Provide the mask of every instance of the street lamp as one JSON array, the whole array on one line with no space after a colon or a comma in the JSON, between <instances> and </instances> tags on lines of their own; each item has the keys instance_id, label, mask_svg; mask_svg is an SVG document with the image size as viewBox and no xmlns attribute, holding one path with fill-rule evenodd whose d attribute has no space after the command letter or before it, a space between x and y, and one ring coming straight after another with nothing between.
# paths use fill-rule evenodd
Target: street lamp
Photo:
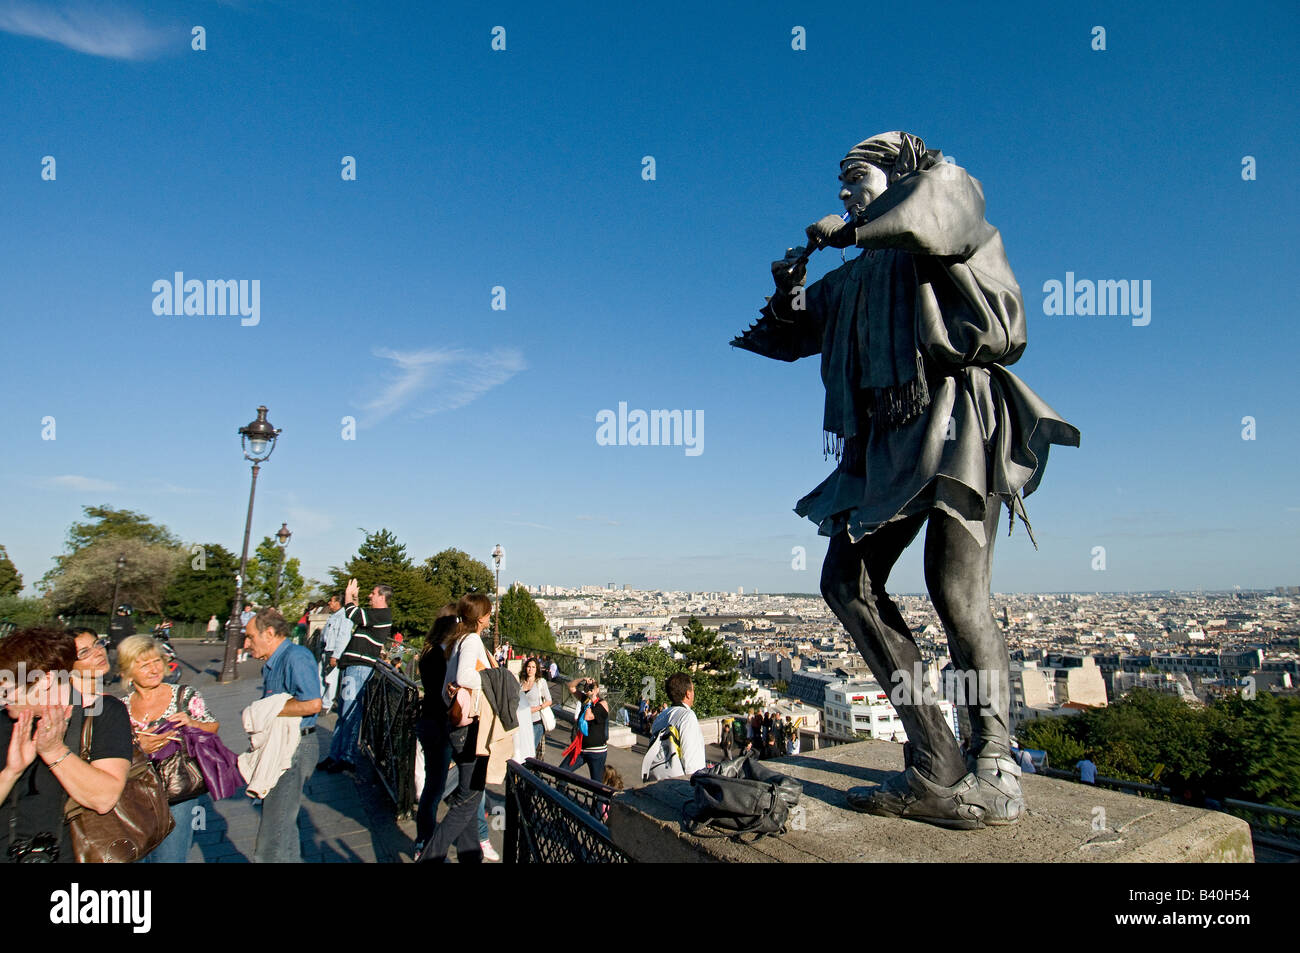
<instances>
[{"instance_id":1,"label":"street lamp","mask_svg":"<svg viewBox=\"0 0 1300 953\"><path fill-rule=\"evenodd\" d=\"M493 627L493 651L500 646L499 620L500 584L500 572L504 551L498 542L491 555L494 561L496 574L495 595L494 605L496 609Z\"/></svg>"},{"instance_id":2,"label":"street lamp","mask_svg":"<svg viewBox=\"0 0 1300 953\"><path fill-rule=\"evenodd\" d=\"M267 407L258 406L256 419L239 430L244 458L252 463L250 492L239 573L236 579L236 595L226 629L226 643L220 683L227 683L236 680L236 654L241 645L240 622L256 483L261 463L270 458L281 430L273 427L267 419Z\"/></svg>"},{"instance_id":3,"label":"street lamp","mask_svg":"<svg viewBox=\"0 0 1300 953\"><path fill-rule=\"evenodd\" d=\"M109 612L109 620L107 636L111 639L111 625L116 613L118 602L121 574L126 565L124 554L119 554L116 564L114 591L112 602Z\"/></svg>"},{"instance_id":4,"label":"street lamp","mask_svg":"<svg viewBox=\"0 0 1300 953\"><path fill-rule=\"evenodd\" d=\"M275 534L280 548L280 556L278 564L274 593L273 605L279 609L279 596L287 544L292 534L287 527L287 523L282 523L280 530Z\"/></svg>"}]
</instances>

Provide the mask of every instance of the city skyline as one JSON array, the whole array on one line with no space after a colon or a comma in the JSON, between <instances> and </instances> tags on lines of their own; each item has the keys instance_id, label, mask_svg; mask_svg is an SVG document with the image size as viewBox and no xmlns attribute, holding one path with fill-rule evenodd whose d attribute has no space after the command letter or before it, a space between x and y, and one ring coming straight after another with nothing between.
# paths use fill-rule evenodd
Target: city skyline
<instances>
[{"instance_id":1,"label":"city skyline","mask_svg":"<svg viewBox=\"0 0 1300 953\"><path fill-rule=\"evenodd\" d=\"M752 4L741 18L682 5L641 10L543 11L509 3L453 24L419 4L396 4L381 16L340 3L202 4L180 13L126 0L89 26L71 3L0 2L0 112L8 132L0 148L10 226L0 238L8 279L0 288L13 363L3 383L0 539L32 592L85 504L135 509L189 541L239 550L250 477L235 434L264 403L283 438L258 480L253 543L288 522L304 575L322 581L356 551L362 531L390 528L416 560L453 546L489 564L494 544L507 550L501 581L619 579L644 590L815 592L827 541L791 508L835 466L821 454L823 391L815 358L787 366L727 347L773 290L768 267L819 217L838 210L838 161L856 141L891 128L914 132L979 178L1025 300L1029 346L1013 369L1083 434L1080 449L1056 448L1041 489L1026 500L1039 550L1001 517L992 573L995 592L1128 592L1288 586L1300 582L1296 355L1300 334L1275 283L1293 269L1300 201L1284 169L1300 140L1293 93L1276 77L1296 74L1300 27L1290 6L1189 4L1167 13L1104 5L1086 14L1021 5L929 15L882 10L872 32L846 23L841 6ZM657 447L627 439L633 413L679 412L684 431ZM916 63L910 81L882 83L880 68L856 69L866 35L887 46L891 74ZM919 540L895 567L891 591L924 591ZM207 292L189 314L166 314L193 279ZM209 313L214 283L234 281L223 315ZM812 257L811 279L840 264L833 250Z\"/></svg>"}]
</instances>

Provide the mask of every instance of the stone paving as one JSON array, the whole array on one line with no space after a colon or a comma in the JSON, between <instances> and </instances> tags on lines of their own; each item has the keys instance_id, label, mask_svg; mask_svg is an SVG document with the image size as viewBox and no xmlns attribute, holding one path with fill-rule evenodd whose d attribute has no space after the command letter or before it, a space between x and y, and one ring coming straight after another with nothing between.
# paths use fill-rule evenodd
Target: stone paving
<instances>
[{"instance_id":1,"label":"stone paving","mask_svg":"<svg viewBox=\"0 0 1300 953\"><path fill-rule=\"evenodd\" d=\"M415 823L409 819L398 820L392 803L363 756L357 775L315 773L306 784L299 822L303 862L402 862L411 860ZM223 647L219 645L176 641L183 669L182 682L199 688L221 725L219 735L231 750L240 753L249 748L240 718L243 708L261 696L261 663L253 659L239 667L239 680L225 686L216 682L221 668ZM205 797L194 803L203 808L188 862L241 863L252 859L260 817L260 802L241 794L215 803ZM317 720L321 757L327 753L337 715L326 715ZM501 848L503 833L494 829L491 838L498 852ZM489 792L489 807L501 801L499 788L495 798Z\"/></svg>"}]
</instances>

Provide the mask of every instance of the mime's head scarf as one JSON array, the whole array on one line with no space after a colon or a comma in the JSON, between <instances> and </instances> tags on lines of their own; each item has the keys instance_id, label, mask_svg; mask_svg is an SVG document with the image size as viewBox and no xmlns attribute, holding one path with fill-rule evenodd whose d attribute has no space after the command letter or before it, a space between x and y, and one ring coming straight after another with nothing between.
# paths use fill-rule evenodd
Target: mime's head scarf
<instances>
[{"instance_id":1,"label":"mime's head scarf","mask_svg":"<svg viewBox=\"0 0 1300 953\"><path fill-rule=\"evenodd\" d=\"M842 171L852 165L860 163L869 163L882 169L886 173L890 186L912 171L928 169L943 157L939 150L927 150L921 138L902 131L890 131L872 137L855 145L840 163Z\"/></svg>"}]
</instances>

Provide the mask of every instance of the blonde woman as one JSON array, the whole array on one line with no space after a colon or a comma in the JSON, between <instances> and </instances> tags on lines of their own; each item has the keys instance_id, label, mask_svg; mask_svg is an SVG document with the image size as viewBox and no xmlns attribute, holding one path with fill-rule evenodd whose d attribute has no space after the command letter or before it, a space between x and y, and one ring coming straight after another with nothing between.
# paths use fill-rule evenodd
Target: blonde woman
<instances>
[{"instance_id":1,"label":"blonde woman","mask_svg":"<svg viewBox=\"0 0 1300 953\"><path fill-rule=\"evenodd\" d=\"M219 724L208 711L202 695L190 686L164 683L166 665L161 649L151 636L131 636L123 641L118 647L118 666L124 680L131 688L125 699L136 739L144 753L152 755L169 742L178 738L178 734L162 728L165 722L187 726L212 733L219 731ZM200 798L171 805L171 812L176 823L175 830L144 860L154 863L185 863L194 836L191 816L192 808L207 796L203 794Z\"/></svg>"}]
</instances>

